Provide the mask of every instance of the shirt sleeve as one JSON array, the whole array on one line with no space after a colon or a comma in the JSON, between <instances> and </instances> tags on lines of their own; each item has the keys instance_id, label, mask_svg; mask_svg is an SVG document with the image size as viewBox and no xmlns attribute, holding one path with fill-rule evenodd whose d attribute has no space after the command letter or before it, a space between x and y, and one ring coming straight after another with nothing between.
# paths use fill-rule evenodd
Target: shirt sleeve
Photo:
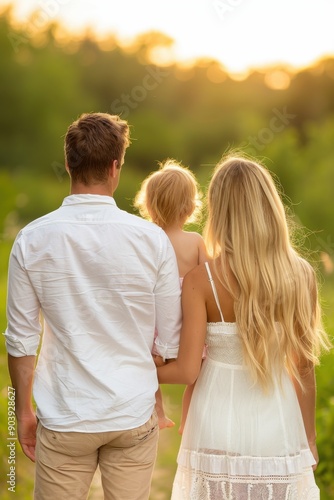
<instances>
[{"instance_id":1,"label":"shirt sleeve","mask_svg":"<svg viewBox=\"0 0 334 500\"><path fill-rule=\"evenodd\" d=\"M175 253L171 244L167 236L163 232L162 258L156 285L155 290L156 318L156 329L157 333L154 344L153 353L162 356L164 360L169 359L176 358L178 353L181 327L182 322L181 305L181 290L177 263Z\"/></svg>"},{"instance_id":2,"label":"shirt sleeve","mask_svg":"<svg viewBox=\"0 0 334 500\"><path fill-rule=\"evenodd\" d=\"M14 243L11 253L9 262L8 281L7 304L7 328L4 334L6 343L7 352L14 357L19 357L31 355L36 355L40 340L41 331L40 312L40 304L29 278L28 274L24 266L24 255L23 239L20 234Z\"/></svg>"}]
</instances>

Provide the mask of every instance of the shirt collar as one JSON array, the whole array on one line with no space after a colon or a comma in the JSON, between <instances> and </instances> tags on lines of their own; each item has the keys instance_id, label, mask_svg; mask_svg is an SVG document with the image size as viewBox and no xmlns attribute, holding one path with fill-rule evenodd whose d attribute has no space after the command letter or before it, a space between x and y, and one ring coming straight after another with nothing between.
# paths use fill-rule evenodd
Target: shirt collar
<instances>
[{"instance_id":1,"label":"shirt collar","mask_svg":"<svg viewBox=\"0 0 334 500\"><path fill-rule=\"evenodd\" d=\"M116 206L116 203L113 197L105 195L87 194L76 194L74 195L70 195L64 198L62 206L74 205L79 204L107 204L111 205Z\"/></svg>"}]
</instances>

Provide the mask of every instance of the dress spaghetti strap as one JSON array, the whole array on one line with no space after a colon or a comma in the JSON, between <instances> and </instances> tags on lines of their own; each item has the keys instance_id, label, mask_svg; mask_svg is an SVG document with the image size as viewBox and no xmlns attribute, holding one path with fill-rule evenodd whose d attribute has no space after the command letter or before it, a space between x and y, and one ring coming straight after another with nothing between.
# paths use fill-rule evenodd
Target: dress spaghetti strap
<instances>
[{"instance_id":1,"label":"dress spaghetti strap","mask_svg":"<svg viewBox=\"0 0 334 500\"><path fill-rule=\"evenodd\" d=\"M210 268L208 262L205 262L205 266L207 271L208 276L212 289L216 304L219 311L221 317L221 321L224 323L225 322L224 319L221 309L215 284L213 280Z\"/></svg>"}]
</instances>

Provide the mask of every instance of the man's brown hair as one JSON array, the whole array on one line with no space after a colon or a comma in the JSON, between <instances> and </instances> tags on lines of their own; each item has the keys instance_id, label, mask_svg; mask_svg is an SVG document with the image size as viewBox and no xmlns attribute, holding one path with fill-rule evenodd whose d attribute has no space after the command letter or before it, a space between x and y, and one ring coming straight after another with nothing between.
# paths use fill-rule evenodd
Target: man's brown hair
<instances>
[{"instance_id":1,"label":"man's brown hair","mask_svg":"<svg viewBox=\"0 0 334 500\"><path fill-rule=\"evenodd\" d=\"M86 185L106 182L109 167L115 159L118 163L118 169L122 164L126 149L130 143L130 136L128 123L116 115L111 115L107 113L85 113L69 126L65 138L65 160L73 183L79 182Z\"/></svg>"}]
</instances>

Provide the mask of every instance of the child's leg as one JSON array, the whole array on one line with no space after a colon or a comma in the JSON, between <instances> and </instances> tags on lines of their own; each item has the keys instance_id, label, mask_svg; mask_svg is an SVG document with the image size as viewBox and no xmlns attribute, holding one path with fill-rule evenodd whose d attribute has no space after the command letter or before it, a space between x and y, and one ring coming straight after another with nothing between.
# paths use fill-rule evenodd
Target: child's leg
<instances>
[{"instance_id":1,"label":"child's leg","mask_svg":"<svg viewBox=\"0 0 334 500\"><path fill-rule=\"evenodd\" d=\"M159 428L161 429L169 427L172 427L176 424L166 416L164 410L162 397L162 393L160 387L159 388L156 393L156 403L155 408L157 413L159 424Z\"/></svg>"},{"instance_id":2,"label":"child's leg","mask_svg":"<svg viewBox=\"0 0 334 500\"><path fill-rule=\"evenodd\" d=\"M180 426L178 431L180 435L181 434L183 433L185 423L192 395L194 389L195 383L194 384L186 386L186 387L183 394L182 405L182 410Z\"/></svg>"}]
</instances>

